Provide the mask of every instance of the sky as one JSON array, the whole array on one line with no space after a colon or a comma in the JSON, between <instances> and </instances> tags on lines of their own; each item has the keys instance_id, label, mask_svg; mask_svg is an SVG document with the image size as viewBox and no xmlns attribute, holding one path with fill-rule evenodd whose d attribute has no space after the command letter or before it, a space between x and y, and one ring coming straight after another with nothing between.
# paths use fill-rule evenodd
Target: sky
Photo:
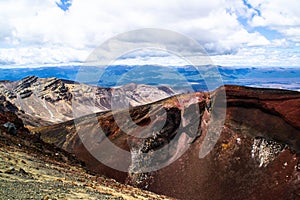
<instances>
[{"instance_id":1,"label":"sky","mask_svg":"<svg viewBox=\"0 0 300 200\"><path fill-rule=\"evenodd\" d=\"M181 0L177 1L169 0L160 1L156 0L114 0L110 1L94 0L0 0L0 67L24 67L73 65L84 62L95 48L107 40L119 34L129 31L144 28L152 28L172 30L195 40L205 49L213 63L217 65L242 67L263 66L300 67L300 0L294 0L211 0L207 1L197 0ZM141 54L126 56L118 63L131 64L141 63L146 60L164 64L177 65L172 56L161 55L157 53L149 55Z\"/></svg>"}]
</instances>

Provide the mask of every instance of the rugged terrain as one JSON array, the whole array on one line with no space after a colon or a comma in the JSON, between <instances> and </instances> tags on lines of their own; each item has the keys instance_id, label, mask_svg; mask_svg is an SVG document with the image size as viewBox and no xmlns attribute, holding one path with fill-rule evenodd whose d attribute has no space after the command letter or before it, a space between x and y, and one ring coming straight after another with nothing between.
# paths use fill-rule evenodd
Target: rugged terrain
<instances>
[{"instance_id":1,"label":"rugged terrain","mask_svg":"<svg viewBox=\"0 0 300 200\"><path fill-rule=\"evenodd\" d=\"M42 199L46 200L55 199L130 199L168 199L164 197L126 185L121 184L112 179L106 178L100 175L96 175L85 168L83 163L79 161L72 155L52 145L45 143L36 136L31 134L23 125L22 121L14 114L10 112L0 112L0 119L0 199L6 200L9 199ZM13 123L15 128L9 130L2 125L8 122Z\"/></svg>"},{"instance_id":2,"label":"rugged terrain","mask_svg":"<svg viewBox=\"0 0 300 200\"><path fill-rule=\"evenodd\" d=\"M87 167L97 173L106 175L122 182L180 199L275 199L296 199L300 197L300 164L299 160L300 140L300 96L299 92L269 89L259 89L236 86L228 86L217 90L210 94L200 93L181 95L151 104L130 109L129 114L131 118L140 127L134 127L128 120L128 111L110 112L104 112L87 116L60 124L36 129L41 135L42 140L54 144L67 151L75 154L77 158L87 163ZM214 126L219 123L213 123L224 110L221 102L214 102L217 96L224 95L224 88L227 95L222 98L227 105L225 122L220 135L214 135ZM108 148L107 143L108 139L121 149L132 153L123 155L121 150L111 151L111 157L101 162L98 161L103 155L96 152L105 152ZM129 172L121 172L103 164L105 162L114 167L122 165ZM166 167L148 172L144 170L150 167L160 165L166 163ZM210 144L212 149L207 155L199 160L199 153L206 150ZM167 150L157 154L165 146ZM150 133L145 139L139 137ZM216 146L212 141L217 140ZM177 154L182 151L183 156ZM120 128L120 124L126 125ZM155 130L162 125L161 129ZM176 142L172 143L175 137Z\"/></svg>"},{"instance_id":3,"label":"rugged terrain","mask_svg":"<svg viewBox=\"0 0 300 200\"><path fill-rule=\"evenodd\" d=\"M110 102L114 94L127 95L129 100L134 96L131 91L139 90L139 85L129 85L128 92L113 93L95 98L94 89L78 98L74 89L80 84L63 82L72 95L72 101L62 98L55 101L47 101L46 105L53 108L52 113L61 113L56 115L59 120L54 121L50 114L33 113L43 104L34 103L25 111L20 103L36 102L31 95L21 98L18 92L19 97L10 97L7 89L10 84L10 91L16 91L17 82L4 82L6 92L1 101L0 108L4 110L14 112L23 119L25 124L30 125L31 134L47 145L51 145L85 163L87 169L96 174L112 178L122 183L130 184L137 187L180 199L300 199L300 92L272 89L261 89L237 86L228 86L222 87L210 93L200 92L173 96L168 98L173 93L167 88L148 88L147 94L140 92L137 98L142 100L134 100L129 107L121 107L115 111L111 111L111 105L99 108L96 100L100 98L103 106L105 102ZM86 105L88 109L74 120L64 121L74 116L66 114L74 110L66 110L55 111L67 105L72 105L73 100L80 112ZM46 99L45 95L34 99ZM37 81L50 81L45 79L37 79ZM64 96L66 92L58 96ZM59 121L65 122L55 124Z\"/></svg>"},{"instance_id":4,"label":"rugged terrain","mask_svg":"<svg viewBox=\"0 0 300 200\"><path fill-rule=\"evenodd\" d=\"M127 107L147 104L170 96L174 95L174 91L167 87L162 86L158 87L143 85L130 84L118 87L110 88L105 88L79 83L73 81L63 80L55 78L40 78L33 76L29 76L21 80L12 82L8 81L0 81L0 94L10 103L17 107L19 111L18 115L23 120L26 125L33 126L48 125L65 121L88 114L112 109L112 97L122 96L123 99L126 99ZM76 112L73 112L75 107Z\"/></svg>"}]
</instances>

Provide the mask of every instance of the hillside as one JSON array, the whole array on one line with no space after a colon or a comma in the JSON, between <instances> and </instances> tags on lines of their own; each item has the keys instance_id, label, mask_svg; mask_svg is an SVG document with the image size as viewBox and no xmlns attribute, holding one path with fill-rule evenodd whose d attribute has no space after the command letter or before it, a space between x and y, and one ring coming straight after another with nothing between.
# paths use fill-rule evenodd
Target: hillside
<instances>
[{"instance_id":1,"label":"hillside","mask_svg":"<svg viewBox=\"0 0 300 200\"><path fill-rule=\"evenodd\" d=\"M300 144L300 93L286 90L263 89L235 86L225 86L226 98L222 98L227 105L224 125L220 135L214 135L214 126L218 125L218 117L225 109L219 106L223 102L213 102L218 95L224 95L222 87L210 94L204 93L197 93L181 95L147 105L131 108L129 112L131 119L141 128L132 126L127 120L127 110L116 112L103 112L96 115L89 115L75 120L34 130L41 134L41 138L46 142L51 143L71 153L86 163L88 168L97 173L111 177L121 182L126 183L158 193L181 199L275 199L293 199L299 197L300 176L299 172L300 168L299 156ZM146 169L162 164L166 164L166 167L148 172ZM119 148L115 151L109 151L109 141ZM105 160L98 161L106 154L98 152L110 152L110 156ZM199 159L199 153L208 150L212 150L205 156ZM124 171L115 170L117 166L123 166ZM151 130L151 135L144 139L139 137L149 134ZM167 151L156 152L166 147ZM131 153L122 155L123 150ZM212 140L217 140L215 146ZM178 156L178 151L183 154ZM156 130L156 126L161 128ZM121 129L120 124L124 125Z\"/></svg>"},{"instance_id":2,"label":"hillside","mask_svg":"<svg viewBox=\"0 0 300 200\"><path fill-rule=\"evenodd\" d=\"M0 82L0 94L6 98L5 100L16 107L19 111L18 116L24 121L25 125L33 126L48 125L65 121L89 114L109 110L112 108L113 97L120 96L124 98L126 105L124 106L136 106L146 104L174 95L174 91L167 87L162 86L157 87L153 86L130 84L118 87L110 88L104 88L55 78L40 78L33 76L29 76L21 80L12 82L8 81L4 81ZM15 110L10 111L15 112Z\"/></svg>"},{"instance_id":3,"label":"hillside","mask_svg":"<svg viewBox=\"0 0 300 200\"><path fill-rule=\"evenodd\" d=\"M132 84L116 88L100 88L58 79L41 79L34 77L29 77L20 81L12 82L2 82L2 95L0 99L1 113L9 113L14 117L13 123L17 125L21 131L15 133L14 129L10 129L12 136L5 133L3 137L4 151L3 158L8 158L2 172L9 170L20 175L28 174L28 167L8 168L13 164L8 156L32 155L18 146L28 146L37 155L25 162L35 166L37 161L46 164L57 162L64 165L58 170L67 169L74 164L79 171L85 169L88 176L92 174L111 178L121 183L179 199L298 199L300 189L300 93L295 91L272 89L262 89L238 86L223 86L211 92L199 92L176 95L167 87L156 87ZM120 107L112 110L111 103L114 95L126 98L130 104L129 106L120 101ZM4 114L2 128L10 128L8 114ZM80 115L73 119L75 109ZM42 170L41 174L47 174L48 168ZM32 91L24 95L24 89ZM56 169L50 172L56 177ZM11 151L9 143L15 146ZM47 110L48 114L43 113L43 109ZM12 152L21 150L16 155ZM36 170L29 173L37 174ZM6 181L4 185L9 185Z\"/></svg>"},{"instance_id":4,"label":"hillside","mask_svg":"<svg viewBox=\"0 0 300 200\"><path fill-rule=\"evenodd\" d=\"M161 196L126 185L121 184L112 179L107 178L90 172L87 168L72 155L52 145L45 143L35 136L31 134L23 125L21 120L15 115L9 112L0 112L0 119L0 199L42 199L46 200L55 199L119 199L171 199L166 197ZM2 125L10 121L16 128L16 132L9 131Z\"/></svg>"}]
</instances>

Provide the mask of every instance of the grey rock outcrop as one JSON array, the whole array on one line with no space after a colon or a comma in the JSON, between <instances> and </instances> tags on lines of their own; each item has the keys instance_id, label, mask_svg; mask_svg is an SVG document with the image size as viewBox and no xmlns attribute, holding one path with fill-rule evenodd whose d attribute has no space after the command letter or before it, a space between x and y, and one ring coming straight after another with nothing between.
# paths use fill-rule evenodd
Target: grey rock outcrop
<instances>
[{"instance_id":1,"label":"grey rock outcrop","mask_svg":"<svg viewBox=\"0 0 300 200\"><path fill-rule=\"evenodd\" d=\"M6 81L0 83L0 92L3 97L5 97L6 105L14 105L16 109L12 107L8 109L14 113L17 109L23 112L19 117L23 119L24 123L30 121L23 118L25 113L26 118L37 118L44 122L55 123L61 122L89 114L104 111L111 110L113 104L117 109L119 105L124 108L147 104L153 102L166 98L175 94L170 88L163 86L158 87L145 85L130 84L119 87L109 88L105 88L54 78L40 78L33 76L29 76L19 81L11 82ZM127 101L121 103L115 99L120 96ZM37 123L27 125L37 126Z\"/></svg>"}]
</instances>

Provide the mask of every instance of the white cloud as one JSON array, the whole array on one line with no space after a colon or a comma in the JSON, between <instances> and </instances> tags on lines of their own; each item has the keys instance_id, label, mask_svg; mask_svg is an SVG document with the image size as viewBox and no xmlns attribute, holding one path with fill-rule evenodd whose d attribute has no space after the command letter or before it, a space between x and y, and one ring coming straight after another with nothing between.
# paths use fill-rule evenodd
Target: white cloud
<instances>
[{"instance_id":1,"label":"white cloud","mask_svg":"<svg viewBox=\"0 0 300 200\"><path fill-rule=\"evenodd\" d=\"M250 21L251 25L255 27L259 26L268 27L279 32L285 36L291 41L300 42L300 14L299 10L300 6L300 0L291 0L287 1L283 0L278 0L266 1L262 2L257 0L249 0L249 3L256 8L260 10L261 15L255 15Z\"/></svg>"},{"instance_id":2,"label":"white cloud","mask_svg":"<svg viewBox=\"0 0 300 200\"><path fill-rule=\"evenodd\" d=\"M56 47L47 47L43 48L35 47L24 47L22 48L6 48L0 50L0 60L2 64L8 66L13 63L17 66L22 66L31 65L33 66L38 65L42 65L54 63L60 64L59 63L79 62L86 59L90 52L86 50L80 50L72 48L64 47L54 48Z\"/></svg>"},{"instance_id":3,"label":"white cloud","mask_svg":"<svg viewBox=\"0 0 300 200\"><path fill-rule=\"evenodd\" d=\"M290 41L299 41L299 14L297 10L298 0L291 0L292 4L277 0L267 3L260 3L256 1L248 1L255 7L261 10L262 15L250 18L256 11L245 6L242 1L220 0L201 1L195 0L178 1L168 0L161 1L119 0L110 1L98 0L73 0L72 6L65 12L58 7L55 0L34 1L30 0L7 0L0 2L0 63L34 64L70 62L75 61L84 61L91 50L117 34L139 28L161 28L168 29L182 33L199 41L208 51L221 57L225 54L233 54L224 57L229 58L233 57L233 61L218 59L223 62L234 64L239 61L235 58L245 59L239 52L248 50L254 54L256 47L288 45ZM269 26L285 35L288 41L278 40L270 41L258 32L249 32L238 20L239 16L247 17L251 22L251 26ZM299 51L296 56L299 57Z\"/></svg>"},{"instance_id":4,"label":"white cloud","mask_svg":"<svg viewBox=\"0 0 300 200\"><path fill-rule=\"evenodd\" d=\"M224 55L210 56L214 64L226 66L250 67L255 66L268 67L272 66L277 67L281 66L290 67L299 67L300 59L299 54L299 50L296 48L292 48L282 51L281 48L271 47L272 48L256 47L250 48L241 48L236 54L232 55Z\"/></svg>"},{"instance_id":5,"label":"white cloud","mask_svg":"<svg viewBox=\"0 0 300 200\"><path fill-rule=\"evenodd\" d=\"M254 26L270 26L268 25L277 26L298 26L300 23L299 21L300 17L299 9L300 3L298 0L288 0L290 1L281 0L263 1L263 2L255 0L249 0L248 2L255 7L255 8L260 10L261 16L257 15L253 18L252 22Z\"/></svg>"}]
</instances>

